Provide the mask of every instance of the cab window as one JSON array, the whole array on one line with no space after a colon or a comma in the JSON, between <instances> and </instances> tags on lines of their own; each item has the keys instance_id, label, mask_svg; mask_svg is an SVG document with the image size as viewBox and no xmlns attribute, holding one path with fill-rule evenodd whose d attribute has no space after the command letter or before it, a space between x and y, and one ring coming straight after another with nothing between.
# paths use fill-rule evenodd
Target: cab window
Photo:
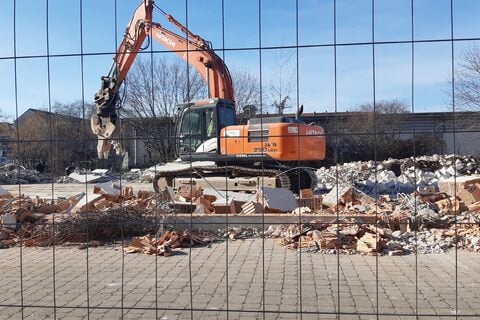
<instances>
[{"instance_id":1,"label":"cab window","mask_svg":"<svg viewBox=\"0 0 480 320\"><path fill-rule=\"evenodd\" d=\"M201 123L201 110L189 110L184 116L180 130L181 135L182 134L201 134L202 132Z\"/></svg>"},{"instance_id":2,"label":"cab window","mask_svg":"<svg viewBox=\"0 0 480 320\"><path fill-rule=\"evenodd\" d=\"M224 105L218 108L218 116L220 120L220 128L223 128L227 126L234 125L235 125L236 121L236 117L234 109Z\"/></svg>"}]
</instances>

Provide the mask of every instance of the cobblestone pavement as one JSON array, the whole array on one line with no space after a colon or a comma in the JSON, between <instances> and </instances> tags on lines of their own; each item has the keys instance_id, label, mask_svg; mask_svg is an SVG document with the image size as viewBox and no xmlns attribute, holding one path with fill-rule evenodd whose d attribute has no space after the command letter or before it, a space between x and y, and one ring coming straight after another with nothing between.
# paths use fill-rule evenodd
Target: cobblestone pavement
<instances>
[{"instance_id":1,"label":"cobblestone pavement","mask_svg":"<svg viewBox=\"0 0 480 320\"><path fill-rule=\"evenodd\" d=\"M203 247L182 250L168 258L136 254L123 255L120 245L79 250L75 247L37 248L13 248L0 250L0 319L228 319L269 319L455 319L457 309L457 318L480 319L480 275L477 271L480 260L480 254L453 251L446 254L396 257L378 257L355 255L324 255L317 253L301 253L283 248L272 240L252 239L225 242Z\"/></svg>"}]
</instances>

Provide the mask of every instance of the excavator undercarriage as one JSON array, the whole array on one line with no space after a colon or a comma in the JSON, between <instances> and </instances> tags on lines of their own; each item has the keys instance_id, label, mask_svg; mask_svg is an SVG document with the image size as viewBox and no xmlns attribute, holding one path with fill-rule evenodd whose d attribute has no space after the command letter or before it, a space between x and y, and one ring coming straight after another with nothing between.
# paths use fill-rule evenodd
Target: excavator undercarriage
<instances>
[{"instance_id":1,"label":"excavator undercarriage","mask_svg":"<svg viewBox=\"0 0 480 320\"><path fill-rule=\"evenodd\" d=\"M280 165L274 166L255 166L249 167L234 165L227 165L221 166L214 164L207 164L195 165L195 163L185 163L183 168L175 168L169 169L160 167L155 175L153 184L156 191L159 192L167 186L176 188L182 184L195 184L205 188L214 188L218 190L222 190L248 192L252 192L261 187L283 188L292 190L292 192L297 193L302 189L315 188L317 183L317 179L314 168L304 167L297 167L293 168Z\"/></svg>"}]
</instances>

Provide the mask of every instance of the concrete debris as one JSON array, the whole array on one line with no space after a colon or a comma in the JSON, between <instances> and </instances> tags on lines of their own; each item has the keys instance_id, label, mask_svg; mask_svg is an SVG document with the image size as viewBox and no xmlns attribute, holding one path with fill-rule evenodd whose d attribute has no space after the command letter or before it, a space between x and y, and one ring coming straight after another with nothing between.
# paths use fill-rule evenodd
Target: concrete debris
<instances>
[{"instance_id":1,"label":"concrete debris","mask_svg":"<svg viewBox=\"0 0 480 320\"><path fill-rule=\"evenodd\" d=\"M199 197L203 194L202 189L195 185L189 184L182 184L178 189L176 195L177 199L181 201L191 201Z\"/></svg>"},{"instance_id":2,"label":"concrete debris","mask_svg":"<svg viewBox=\"0 0 480 320\"><path fill-rule=\"evenodd\" d=\"M222 240L229 238L227 239L233 240L253 238L257 238L261 236L259 232L256 228L248 227L229 227L229 228L221 230L222 229L217 230L216 236L215 234L213 238L219 240L224 239Z\"/></svg>"},{"instance_id":3,"label":"concrete debris","mask_svg":"<svg viewBox=\"0 0 480 320\"><path fill-rule=\"evenodd\" d=\"M75 171L68 175L68 178L76 182L81 183L97 183L109 181L112 179L110 176L105 175L104 171L96 172L85 172Z\"/></svg>"},{"instance_id":4,"label":"concrete debris","mask_svg":"<svg viewBox=\"0 0 480 320\"><path fill-rule=\"evenodd\" d=\"M235 214L238 212L237 211L234 200L231 198L219 198L212 202L211 203L214 209L213 211L218 214Z\"/></svg>"},{"instance_id":5,"label":"concrete debris","mask_svg":"<svg viewBox=\"0 0 480 320\"><path fill-rule=\"evenodd\" d=\"M38 171L25 169L24 167L13 164L8 165L0 167L0 184L4 185L21 184L47 183L52 182L51 177L45 174L40 174Z\"/></svg>"},{"instance_id":6,"label":"concrete debris","mask_svg":"<svg viewBox=\"0 0 480 320\"><path fill-rule=\"evenodd\" d=\"M293 210L298 207L298 204L293 193L287 189L276 188L262 187L257 194L257 202L261 204L266 209L272 211L284 212L288 212Z\"/></svg>"},{"instance_id":7,"label":"concrete debris","mask_svg":"<svg viewBox=\"0 0 480 320\"><path fill-rule=\"evenodd\" d=\"M17 225L17 219L15 215L10 213L7 213L1 216L1 221L3 228L12 229L10 230L15 230Z\"/></svg>"},{"instance_id":8,"label":"concrete debris","mask_svg":"<svg viewBox=\"0 0 480 320\"><path fill-rule=\"evenodd\" d=\"M96 208L96 202L103 198L101 194L96 194L92 192L93 193L82 193L78 202L74 205L72 209L73 213L77 213L88 210L92 210Z\"/></svg>"},{"instance_id":9,"label":"concrete debris","mask_svg":"<svg viewBox=\"0 0 480 320\"><path fill-rule=\"evenodd\" d=\"M95 169L91 171L93 175L94 174L101 175L105 175L110 171L107 169Z\"/></svg>"},{"instance_id":10,"label":"concrete debris","mask_svg":"<svg viewBox=\"0 0 480 320\"><path fill-rule=\"evenodd\" d=\"M451 177L439 182L439 191L447 194L458 197L465 205L469 205L475 202L480 201L480 175L475 175L473 176Z\"/></svg>"},{"instance_id":11,"label":"concrete debris","mask_svg":"<svg viewBox=\"0 0 480 320\"><path fill-rule=\"evenodd\" d=\"M309 213L313 212L312 211L309 207L299 207L295 209L290 213L298 215Z\"/></svg>"},{"instance_id":12,"label":"concrete debris","mask_svg":"<svg viewBox=\"0 0 480 320\"><path fill-rule=\"evenodd\" d=\"M300 227L296 225L282 226L271 226L264 232L264 236L272 238L279 238L278 243L288 248L310 252L353 254L383 255L430 254L444 253L448 250L456 247L464 250L480 252L480 212L450 218L443 220L442 228L429 228L425 225L416 226L410 220L403 220L401 216L385 218L379 218L377 224L354 224L347 220L341 220L337 223L333 224L317 223L313 221ZM442 224L437 222L438 227Z\"/></svg>"},{"instance_id":13,"label":"concrete debris","mask_svg":"<svg viewBox=\"0 0 480 320\"><path fill-rule=\"evenodd\" d=\"M345 206L347 204L352 202L353 200L353 188L348 186L334 186L328 194L327 194L323 197L322 204L323 204L329 207L336 207L337 205L341 205Z\"/></svg>"},{"instance_id":14,"label":"concrete debris","mask_svg":"<svg viewBox=\"0 0 480 320\"><path fill-rule=\"evenodd\" d=\"M7 198L11 198L13 197L10 192L9 192L0 186L0 198L6 199Z\"/></svg>"},{"instance_id":15,"label":"concrete debris","mask_svg":"<svg viewBox=\"0 0 480 320\"><path fill-rule=\"evenodd\" d=\"M337 182L341 185L354 185L361 190L371 196L383 194L411 193L415 191L435 192L439 191L439 182L453 177L458 178L462 176L467 176L480 174L480 159L473 156L433 155L399 160L395 159L391 159L383 161L353 162L321 169L317 170L318 183L317 190L325 192L333 189Z\"/></svg>"},{"instance_id":16,"label":"concrete debris","mask_svg":"<svg viewBox=\"0 0 480 320\"><path fill-rule=\"evenodd\" d=\"M79 183L79 181L75 179L71 178L68 176L61 176L55 179L55 183L60 184L78 183Z\"/></svg>"},{"instance_id":17,"label":"concrete debris","mask_svg":"<svg viewBox=\"0 0 480 320\"><path fill-rule=\"evenodd\" d=\"M307 226L285 226L269 227L265 232L265 236L280 238L280 243L290 248L327 253L351 253L394 255L402 255L416 252L423 254L441 253L455 247L473 251L480 251L480 175L474 175L451 178L445 173L458 174L459 170L468 168L469 171L459 171L465 174L478 172L478 162L466 164L459 159L444 161L438 156L436 160L420 162L420 165L409 162L401 168L414 173L425 182L423 187L407 193L398 192L399 188L395 187L394 192L381 196L377 193L369 193L377 196L371 197L362 192L362 180L332 186L331 190L323 196L322 205L328 207L324 212L337 213L338 223L330 224L310 222ZM345 220L343 216L349 215L356 211L369 215L375 215L377 224L360 224ZM383 180L384 185L396 186L399 177L391 172L380 173L381 179L377 179L377 183ZM384 167L375 167L368 163L360 165L347 164L343 167L365 170L384 170ZM430 169L443 172L441 177L430 171L420 171ZM436 180L434 188L426 183ZM466 157L468 161L474 159ZM445 169L445 165L451 166ZM357 173L356 177L362 176Z\"/></svg>"},{"instance_id":18,"label":"concrete debris","mask_svg":"<svg viewBox=\"0 0 480 320\"><path fill-rule=\"evenodd\" d=\"M341 212L345 211L354 210L365 212L375 205L375 200L360 190L351 186L343 186L335 186L328 194L324 195L322 201L322 205L329 207L334 210L337 210Z\"/></svg>"},{"instance_id":19,"label":"concrete debris","mask_svg":"<svg viewBox=\"0 0 480 320\"><path fill-rule=\"evenodd\" d=\"M210 214L239 214L242 210L242 205L250 201L254 197L251 195L242 193L221 191L210 188L203 189L195 184L183 184L175 191L168 186L164 191L170 199L170 204L175 208L176 212L181 213Z\"/></svg>"}]
</instances>

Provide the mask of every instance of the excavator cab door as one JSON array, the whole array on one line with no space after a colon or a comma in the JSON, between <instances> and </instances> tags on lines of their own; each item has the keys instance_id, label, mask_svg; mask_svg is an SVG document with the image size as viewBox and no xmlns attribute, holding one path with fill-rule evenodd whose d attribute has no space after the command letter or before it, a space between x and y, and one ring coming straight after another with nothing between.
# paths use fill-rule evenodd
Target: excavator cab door
<instances>
[{"instance_id":1,"label":"excavator cab door","mask_svg":"<svg viewBox=\"0 0 480 320\"><path fill-rule=\"evenodd\" d=\"M214 139L218 137L221 129L229 125L235 124L235 110L233 104L227 100L215 99L206 104L196 105L188 104L183 106L177 119L176 128L176 136L177 140L176 144L177 156L190 155L194 153L198 153L197 150L201 144L208 140ZM217 151L219 149L217 144Z\"/></svg>"},{"instance_id":2,"label":"excavator cab door","mask_svg":"<svg viewBox=\"0 0 480 320\"><path fill-rule=\"evenodd\" d=\"M199 108L185 107L181 112L181 114L177 121L177 133L176 137L177 141L177 151L178 155L187 154L195 151L205 138L205 131L202 125L205 122L204 117L204 110L198 109Z\"/></svg>"}]
</instances>

